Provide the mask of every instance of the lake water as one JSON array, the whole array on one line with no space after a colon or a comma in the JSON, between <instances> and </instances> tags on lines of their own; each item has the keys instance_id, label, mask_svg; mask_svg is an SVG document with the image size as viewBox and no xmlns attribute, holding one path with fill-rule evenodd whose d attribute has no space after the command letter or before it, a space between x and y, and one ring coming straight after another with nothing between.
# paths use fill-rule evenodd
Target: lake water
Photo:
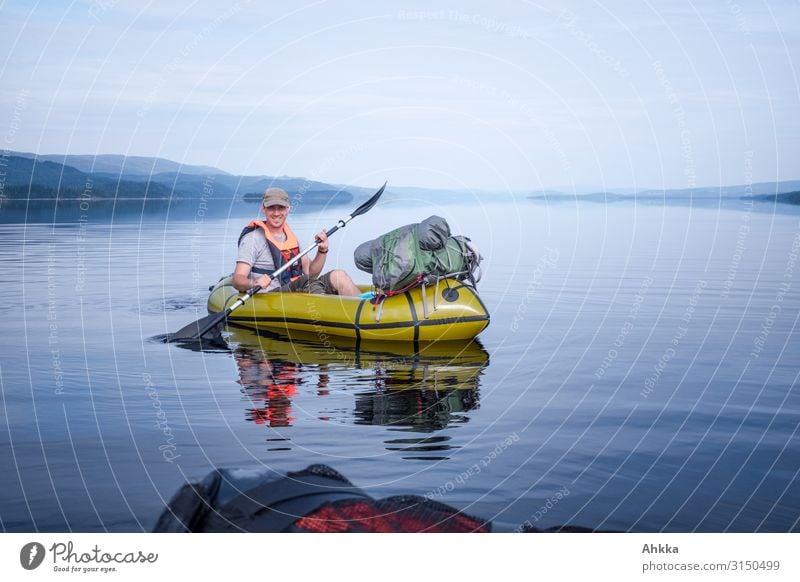
<instances>
[{"instance_id":1,"label":"lake water","mask_svg":"<svg viewBox=\"0 0 800 582\"><path fill-rule=\"evenodd\" d=\"M509 201L439 205L425 201L384 202L334 236L327 266L347 268L360 283L370 279L353 268L352 252L361 241L435 213L447 218L454 233L471 236L486 257L479 291L493 318L477 343L457 350L391 354L373 348L357 354L234 331L227 349L196 351L151 340L204 315L208 286L234 268L236 239L248 209L212 220L200 207L179 217L147 214L112 217L98 210L0 225L0 307L5 323L0 360L0 490L0 526L5 531L138 531L151 529L164 504L186 479L199 479L217 466L299 470L313 463L327 463L376 497L404 493L426 495L492 521L495 531L513 531L526 522L542 528L563 524L624 531L800 531L800 392L797 387L800 370L800 214L792 207L732 200L723 206ZM296 214L292 225L303 242L347 213L340 208Z\"/></svg>"}]
</instances>

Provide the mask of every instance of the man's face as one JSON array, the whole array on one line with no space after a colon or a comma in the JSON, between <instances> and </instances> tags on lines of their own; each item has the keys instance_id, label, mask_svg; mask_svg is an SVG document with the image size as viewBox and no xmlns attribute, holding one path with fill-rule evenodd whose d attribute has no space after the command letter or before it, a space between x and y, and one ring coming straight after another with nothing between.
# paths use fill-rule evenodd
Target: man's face
<instances>
[{"instance_id":1,"label":"man's face","mask_svg":"<svg viewBox=\"0 0 800 582\"><path fill-rule=\"evenodd\" d=\"M264 207L264 211L269 225L275 228L279 228L283 226L289 211L288 207L277 205L272 205L268 207Z\"/></svg>"}]
</instances>

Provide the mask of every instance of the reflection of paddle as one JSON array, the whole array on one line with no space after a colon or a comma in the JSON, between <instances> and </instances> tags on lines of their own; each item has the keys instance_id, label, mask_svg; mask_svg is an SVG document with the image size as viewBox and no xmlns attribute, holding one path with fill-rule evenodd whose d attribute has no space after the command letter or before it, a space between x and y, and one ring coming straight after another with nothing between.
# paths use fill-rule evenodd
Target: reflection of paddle
<instances>
[{"instance_id":1,"label":"reflection of paddle","mask_svg":"<svg viewBox=\"0 0 800 582\"><path fill-rule=\"evenodd\" d=\"M171 342L185 340L196 340L201 338L226 319L228 315L247 301L256 293L263 288L259 286L254 286L224 311L216 314L211 314L186 326L175 333L167 335L165 342ZM340 228L344 228L350 220L369 211L375 204L383 193L386 186L386 183L368 200L351 213L346 219L340 221L330 229L326 231L326 235L330 236ZM277 278L294 263L317 247L320 241L315 241L313 245L301 253L290 263L286 263L275 271L271 276L272 280Z\"/></svg>"}]
</instances>

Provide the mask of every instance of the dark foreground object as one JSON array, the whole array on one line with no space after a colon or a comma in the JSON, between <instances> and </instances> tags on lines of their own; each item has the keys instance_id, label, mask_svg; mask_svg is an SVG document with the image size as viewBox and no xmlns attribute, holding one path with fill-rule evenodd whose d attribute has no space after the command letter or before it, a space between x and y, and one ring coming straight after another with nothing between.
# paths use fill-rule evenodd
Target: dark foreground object
<instances>
[{"instance_id":1,"label":"dark foreground object","mask_svg":"<svg viewBox=\"0 0 800 582\"><path fill-rule=\"evenodd\" d=\"M155 532L370 532L490 532L490 523L461 513L449 506L419 496L405 495L376 500L353 485L336 471L324 465L313 465L302 471L275 478L266 473L245 473L241 471L217 470L210 474L200 484L186 484L174 497L154 528Z\"/></svg>"},{"instance_id":2,"label":"dark foreground object","mask_svg":"<svg viewBox=\"0 0 800 582\"><path fill-rule=\"evenodd\" d=\"M465 514L450 506L417 495L401 495L376 500L354 485L333 469L325 465L312 465L302 471L279 476L268 470L250 471L219 469L211 473L200 483L186 485L178 491L160 517L155 527L154 532L188 533L193 532L256 532L269 533L292 532L338 533L358 532L367 533L415 533L419 532L486 533L491 532L491 523ZM527 523L516 531L527 533L566 532L589 532L593 530L575 526L556 526L543 531Z\"/></svg>"}]
</instances>

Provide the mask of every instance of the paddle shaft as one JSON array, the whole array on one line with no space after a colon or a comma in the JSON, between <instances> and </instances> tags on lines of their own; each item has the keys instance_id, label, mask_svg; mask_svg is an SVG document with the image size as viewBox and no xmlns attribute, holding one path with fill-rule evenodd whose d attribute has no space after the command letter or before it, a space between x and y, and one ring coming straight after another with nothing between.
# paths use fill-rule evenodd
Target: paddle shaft
<instances>
[{"instance_id":1,"label":"paddle shaft","mask_svg":"<svg viewBox=\"0 0 800 582\"><path fill-rule=\"evenodd\" d=\"M257 285L247 291L230 306L222 312L214 315L209 315L184 327L176 333L168 335L166 341L197 340L220 323L232 312L237 309L263 288ZM345 220L339 220L337 224L325 232L327 237L345 226L350 220L367 212L376 204L386 188L386 182L380 189L364 203L356 209ZM271 275L271 279L278 277L287 269L294 264L319 245L321 241L315 240L314 244L288 263L275 270Z\"/></svg>"},{"instance_id":2,"label":"paddle shaft","mask_svg":"<svg viewBox=\"0 0 800 582\"><path fill-rule=\"evenodd\" d=\"M229 307L212 320L197 332L197 337L201 337L211 329L222 321L232 312L240 307L249 300L252 296L264 288L257 285L247 291ZM277 278L292 265L316 248L321 242L315 239L314 244L305 250L290 262L286 263L282 266L274 271L270 277L273 281ZM355 215L350 215L345 219L339 221L337 225L326 231L326 236L329 236L341 228L345 227L347 223L353 219Z\"/></svg>"}]
</instances>

